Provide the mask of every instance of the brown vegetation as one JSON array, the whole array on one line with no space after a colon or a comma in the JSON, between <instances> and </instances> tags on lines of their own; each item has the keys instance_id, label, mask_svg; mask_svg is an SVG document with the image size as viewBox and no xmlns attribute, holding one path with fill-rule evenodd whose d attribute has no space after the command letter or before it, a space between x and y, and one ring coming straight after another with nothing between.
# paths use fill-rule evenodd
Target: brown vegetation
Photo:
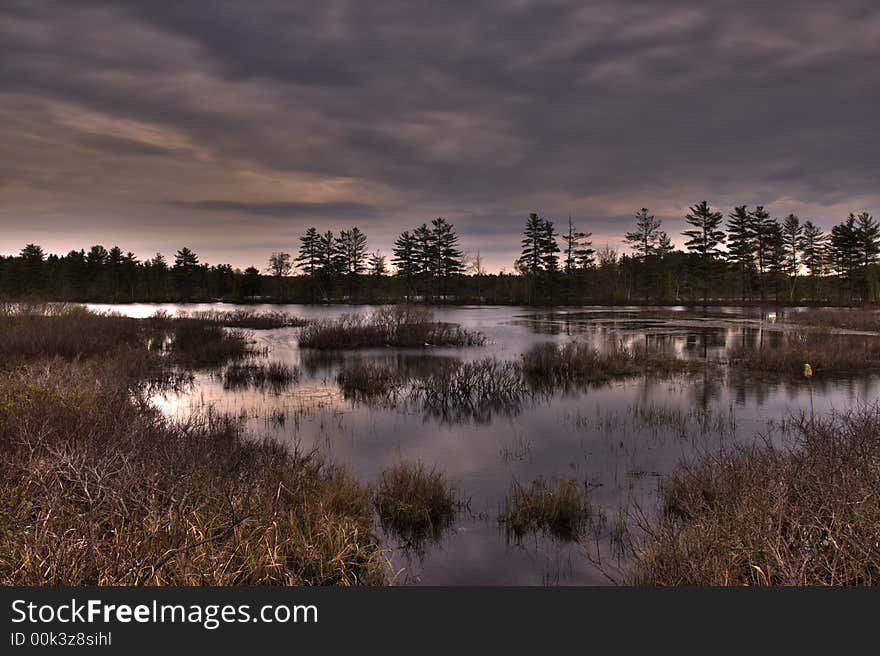
<instances>
[{"instance_id":1,"label":"brown vegetation","mask_svg":"<svg viewBox=\"0 0 880 656\"><path fill-rule=\"evenodd\" d=\"M739 346L730 352L730 359L732 364L752 372L775 374L802 374L806 362L810 364L815 374L820 377L825 374L852 371L861 371L880 368L880 337L853 335L817 329L791 330L766 345Z\"/></svg>"},{"instance_id":2,"label":"brown vegetation","mask_svg":"<svg viewBox=\"0 0 880 656\"><path fill-rule=\"evenodd\" d=\"M394 533L408 542L410 546L418 547L428 540L438 540L449 527L456 514L465 504L455 489L439 472L427 468L421 463L402 462L382 472L374 492L374 504L384 530Z\"/></svg>"},{"instance_id":3,"label":"brown vegetation","mask_svg":"<svg viewBox=\"0 0 880 656\"><path fill-rule=\"evenodd\" d=\"M480 333L466 330L457 325L435 321L430 311L412 306L386 306L367 315L347 314L335 320L320 321L305 325L300 336L300 347L314 349L352 349L390 346L403 347L450 346L479 346L485 344L485 337Z\"/></svg>"},{"instance_id":4,"label":"brown vegetation","mask_svg":"<svg viewBox=\"0 0 880 656\"><path fill-rule=\"evenodd\" d=\"M799 418L789 425L790 443L777 448L768 444L739 449L728 454L704 458L682 468L665 486L664 512L658 526L649 529L644 544L637 547L638 563L631 582L650 585L865 585L880 583L880 496L880 406L874 405L820 419Z\"/></svg>"},{"instance_id":5,"label":"brown vegetation","mask_svg":"<svg viewBox=\"0 0 880 656\"><path fill-rule=\"evenodd\" d=\"M576 540L582 528L591 516L591 509L584 485L580 484L573 478L558 478L551 482L539 479L526 486L514 481L513 487L504 504L499 520L507 532L518 539L530 532L542 531L560 540L569 541Z\"/></svg>"},{"instance_id":6,"label":"brown vegetation","mask_svg":"<svg viewBox=\"0 0 880 656\"><path fill-rule=\"evenodd\" d=\"M529 384L538 389L552 389L601 382L616 378L647 373L669 374L688 370L693 367L693 363L679 358L649 351L644 349L630 349L619 344L609 351L602 352L588 344L578 341L571 341L560 345L550 342L533 346L522 357L524 375Z\"/></svg>"}]
</instances>

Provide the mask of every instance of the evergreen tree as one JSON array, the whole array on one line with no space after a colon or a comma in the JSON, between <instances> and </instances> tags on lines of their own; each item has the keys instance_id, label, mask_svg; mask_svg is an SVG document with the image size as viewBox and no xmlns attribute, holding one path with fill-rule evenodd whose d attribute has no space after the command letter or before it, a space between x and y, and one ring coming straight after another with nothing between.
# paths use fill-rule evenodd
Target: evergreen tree
<instances>
[{"instance_id":1,"label":"evergreen tree","mask_svg":"<svg viewBox=\"0 0 880 656\"><path fill-rule=\"evenodd\" d=\"M404 279L409 292L414 291L414 281L420 270L419 268L418 245L415 236L408 231L403 231L399 236L395 242L392 251L392 263L396 269L396 275Z\"/></svg>"},{"instance_id":2,"label":"evergreen tree","mask_svg":"<svg viewBox=\"0 0 880 656\"><path fill-rule=\"evenodd\" d=\"M261 282L259 270L255 267L251 266L244 270L241 286L241 293L247 298L254 299L260 292Z\"/></svg>"},{"instance_id":3,"label":"evergreen tree","mask_svg":"<svg viewBox=\"0 0 880 656\"><path fill-rule=\"evenodd\" d=\"M758 273L760 292L760 298L762 303L766 301L766 293L768 273L774 259L775 237L778 231L778 224L760 204L750 213L752 225L752 232L755 257Z\"/></svg>"},{"instance_id":4,"label":"evergreen tree","mask_svg":"<svg viewBox=\"0 0 880 656\"><path fill-rule=\"evenodd\" d=\"M565 253L564 270L566 274L571 274L578 270L582 270L590 267L594 264L595 258L595 251L590 240L592 233L577 230L569 216L567 233L562 235L562 238L565 243Z\"/></svg>"},{"instance_id":5,"label":"evergreen tree","mask_svg":"<svg viewBox=\"0 0 880 656\"><path fill-rule=\"evenodd\" d=\"M856 224L855 216L851 214L845 221L833 227L830 239L830 252L834 267L840 281L846 281L849 300L853 300L854 283L858 268L861 262L863 243Z\"/></svg>"},{"instance_id":6,"label":"evergreen tree","mask_svg":"<svg viewBox=\"0 0 880 656\"><path fill-rule=\"evenodd\" d=\"M321 238L315 227L309 227L304 234L300 238L300 244L299 251L296 261L297 265L303 272L306 276L313 276L318 272L320 265Z\"/></svg>"},{"instance_id":7,"label":"evergreen tree","mask_svg":"<svg viewBox=\"0 0 880 656\"><path fill-rule=\"evenodd\" d=\"M719 251L718 246L724 242L726 237L724 233L720 228L723 217L721 212L713 211L705 200L690 208L690 213L686 215L685 219L693 228L682 233L689 238L685 245L688 250L698 256L698 267L702 284L703 298L704 303L708 300L708 292L710 280L712 278Z\"/></svg>"},{"instance_id":8,"label":"evergreen tree","mask_svg":"<svg viewBox=\"0 0 880 656\"><path fill-rule=\"evenodd\" d=\"M754 252L755 246L755 236L752 216L748 212L746 205L736 207L728 216L729 220L727 224L727 255L728 261L735 265L739 271L741 296L742 300L751 297L751 272L754 266L755 256Z\"/></svg>"},{"instance_id":9,"label":"evergreen tree","mask_svg":"<svg viewBox=\"0 0 880 656\"><path fill-rule=\"evenodd\" d=\"M464 269L463 256L461 251L458 247L458 238L453 225L441 217L432 221L432 231L433 235L432 244L433 251L431 255L436 264L434 270L437 276L444 280L462 273Z\"/></svg>"},{"instance_id":10,"label":"evergreen tree","mask_svg":"<svg viewBox=\"0 0 880 656\"><path fill-rule=\"evenodd\" d=\"M26 294L36 294L43 291L45 283L43 265L44 265L45 255L43 249L38 245L31 243L25 246L21 251L19 257L22 265L23 285Z\"/></svg>"},{"instance_id":11,"label":"evergreen tree","mask_svg":"<svg viewBox=\"0 0 880 656\"><path fill-rule=\"evenodd\" d=\"M378 250L370 254L368 261L369 274L376 277L382 277L387 274L386 257Z\"/></svg>"},{"instance_id":12,"label":"evergreen tree","mask_svg":"<svg viewBox=\"0 0 880 656\"><path fill-rule=\"evenodd\" d=\"M533 276L537 275L543 270L544 262L544 240L545 236L544 221L537 213L530 213L524 231L524 237L521 242L522 246L521 256L517 261L517 265L520 270Z\"/></svg>"},{"instance_id":13,"label":"evergreen tree","mask_svg":"<svg viewBox=\"0 0 880 656\"><path fill-rule=\"evenodd\" d=\"M648 208L643 208L636 213L636 230L626 233L624 239L640 261L645 262L652 256L657 254L660 243L661 232L660 230L662 221L649 214Z\"/></svg>"},{"instance_id":14,"label":"evergreen tree","mask_svg":"<svg viewBox=\"0 0 880 656\"><path fill-rule=\"evenodd\" d=\"M337 243L338 255L341 266L341 271L348 276L354 276L361 275L366 269L366 256L367 236L356 227L353 227L349 230L341 230Z\"/></svg>"},{"instance_id":15,"label":"evergreen tree","mask_svg":"<svg viewBox=\"0 0 880 656\"><path fill-rule=\"evenodd\" d=\"M855 219L855 229L859 247L859 253L860 263L863 267L867 267L871 264L875 262L880 251L880 225L868 212L861 212ZM854 217L851 213L850 218Z\"/></svg>"},{"instance_id":16,"label":"evergreen tree","mask_svg":"<svg viewBox=\"0 0 880 656\"><path fill-rule=\"evenodd\" d=\"M823 231L808 220L804 223L800 246L802 253L802 261L810 276L815 278L824 274L827 254L827 243L828 237Z\"/></svg>"},{"instance_id":17,"label":"evergreen tree","mask_svg":"<svg viewBox=\"0 0 880 656\"><path fill-rule=\"evenodd\" d=\"M552 274L558 272L559 268L559 259L558 254L560 251L556 238L557 234L553 222L548 220L544 220L541 243L542 251L542 261L544 270L548 273Z\"/></svg>"},{"instance_id":18,"label":"evergreen tree","mask_svg":"<svg viewBox=\"0 0 880 656\"><path fill-rule=\"evenodd\" d=\"M790 281L789 290L789 300L793 299L797 281L800 264L800 251L803 232L803 228L798 217L793 214L789 214L783 221L781 227L781 233L783 248L783 268Z\"/></svg>"}]
</instances>

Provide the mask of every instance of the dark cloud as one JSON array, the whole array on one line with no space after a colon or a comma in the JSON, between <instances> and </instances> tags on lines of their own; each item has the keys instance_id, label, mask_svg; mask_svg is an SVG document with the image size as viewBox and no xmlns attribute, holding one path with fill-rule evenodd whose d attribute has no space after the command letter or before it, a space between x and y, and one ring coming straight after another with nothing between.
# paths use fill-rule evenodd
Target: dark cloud
<instances>
[{"instance_id":1,"label":"dark cloud","mask_svg":"<svg viewBox=\"0 0 880 656\"><path fill-rule=\"evenodd\" d=\"M273 236L292 249L305 222L362 222L374 246L387 250L396 231L444 214L457 223L468 249L490 252L494 268L514 261L523 217L535 210L564 222L569 213L600 242L617 243L638 207L650 206L673 234L680 229L687 206L704 198L726 210L739 203L763 203L781 215L793 210L827 227L851 210L880 211L880 140L875 127L880 92L880 7L872 0L787 0L770 3L746 0L586 2L575 0L518 1L334 0L295 2L217 0L176 2L7 0L0 7L0 142L4 147L0 225L16 239L29 233L60 250L79 245L76 225L103 226L121 241L141 239L143 220L161 227L168 241L151 234L148 247L171 250L180 239L203 240L210 256L244 265L260 260ZM203 225L218 221L209 239Z\"/></svg>"},{"instance_id":2,"label":"dark cloud","mask_svg":"<svg viewBox=\"0 0 880 656\"><path fill-rule=\"evenodd\" d=\"M244 202L217 200L186 201L172 200L165 203L170 206L186 209L202 210L212 212L232 212L236 214L247 214L274 217L293 218L331 218L343 220L347 220L372 217L377 213L378 209L364 204L348 202L325 202L327 203L289 201L285 202Z\"/></svg>"}]
</instances>

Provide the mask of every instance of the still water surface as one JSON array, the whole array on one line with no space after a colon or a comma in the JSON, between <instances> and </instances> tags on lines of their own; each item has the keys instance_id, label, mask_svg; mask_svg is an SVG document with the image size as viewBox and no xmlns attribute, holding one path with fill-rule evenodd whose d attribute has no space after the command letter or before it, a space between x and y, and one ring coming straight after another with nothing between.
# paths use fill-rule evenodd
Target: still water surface
<instances>
[{"instance_id":1,"label":"still water surface","mask_svg":"<svg viewBox=\"0 0 880 656\"><path fill-rule=\"evenodd\" d=\"M198 373L194 386L180 393L157 395L153 401L171 416L181 417L206 408L243 417L254 434L267 434L304 449L316 448L369 483L385 468L403 460L420 461L443 472L471 501L439 542L412 549L391 535L381 536L399 573L398 583L443 585L452 584L526 585L537 584L592 584L609 582L594 562L599 554L605 570L619 573L611 527L631 516L634 505L653 512L660 482L684 459L753 441L773 423L809 408L809 392L802 379L753 380L723 365L729 349L741 343L766 344L785 338L784 316L736 308L717 308L699 314L679 308L585 308L557 310L502 307L436 307L435 318L484 332L490 343L476 348L378 349L332 355L299 350L297 327L253 332L254 339L268 350L267 359L301 367L301 380L282 391L225 388L218 374ZM641 344L706 363L697 373L661 378L642 376L582 390L539 397L516 407L496 409L490 414L437 417L413 407L374 407L345 398L335 381L343 358L361 357L428 367L439 358L475 359L489 356L513 360L535 343L586 339L600 349L616 343ZM517 543L498 526L497 516L514 480L522 482L571 475L587 486L593 507L609 519L598 540L592 533L580 543L561 543L548 536L532 535ZM879 387L876 375L826 380L813 386L816 413L874 400ZM145 318L160 309L168 312L239 309L227 304L139 304L89 307ZM249 310L284 311L305 318L331 318L346 312L370 312L369 306L246 306Z\"/></svg>"}]
</instances>

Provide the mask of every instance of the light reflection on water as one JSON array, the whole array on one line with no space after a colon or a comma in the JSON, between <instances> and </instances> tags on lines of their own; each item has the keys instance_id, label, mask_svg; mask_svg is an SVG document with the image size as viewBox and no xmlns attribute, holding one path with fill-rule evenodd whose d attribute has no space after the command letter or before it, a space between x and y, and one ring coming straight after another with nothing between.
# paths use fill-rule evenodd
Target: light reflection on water
<instances>
[{"instance_id":1,"label":"light reflection on water","mask_svg":"<svg viewBox=\"0 0 880 656\"><path fill-rule=\"evenodd\" d=\"M307 448L316 447L337 462L344 463L362 480L373 483L382 469L402 460L419 460L444 472L471 499L470 512L460 515L440 544L428 545L417 552L400 548L393 536L384 536L396 567L403 570L398 582L435 584L588 584L608 582L584 554L585 548L594 553L597 545L561 544L543 536L528 537L520 544L510 543L497 524L498 511L514 479L525 483L537 477L574 476L589 484L592 504L613 518L620 508L654 508L659 483L681 460L751 440L772 422L809 408L808 390L801 380L759 381L722 366L728 350L738 345L773 343L783 338L784 314L768 316L737 308L714 308L703 317L677 308L584 308L553 311L506 307L464 308L437 308L437 318L483 331L491 342L484 348L412 350L380 349L334 354L299 351L296 327L254 332L254 338L270 349L268 359L302 367L300 382L277 394L269 390L225 389L219 376L199 373L191 390L153 399L168 414L181 417L203 407L245 418L252 431ZM577 392L533 399L507 413L496 413L490 422L452 421L426 414L417 407L375 407L346 399L336 384L336 373L346 357L372 358L392 363L434 358L516 358L533 343L585 339L603 349L614 343L639 344L708 363L695 374L662 379L639 377ZM814 403L817 414L876 398L877 376L814 381ZM250 306L246 309L284 311L307 318L333 317L346 312L369 311L368 307ZM167 305L91 306L143 317L160 310L236 309L229 305ZM679 417L679 422L653 424L642 417L653 412ZM683 432L680 417L714 417L704 428L691 419ZM598 546L604 559L612 556L606 535Z\"/></svg>"}]
</instances>

